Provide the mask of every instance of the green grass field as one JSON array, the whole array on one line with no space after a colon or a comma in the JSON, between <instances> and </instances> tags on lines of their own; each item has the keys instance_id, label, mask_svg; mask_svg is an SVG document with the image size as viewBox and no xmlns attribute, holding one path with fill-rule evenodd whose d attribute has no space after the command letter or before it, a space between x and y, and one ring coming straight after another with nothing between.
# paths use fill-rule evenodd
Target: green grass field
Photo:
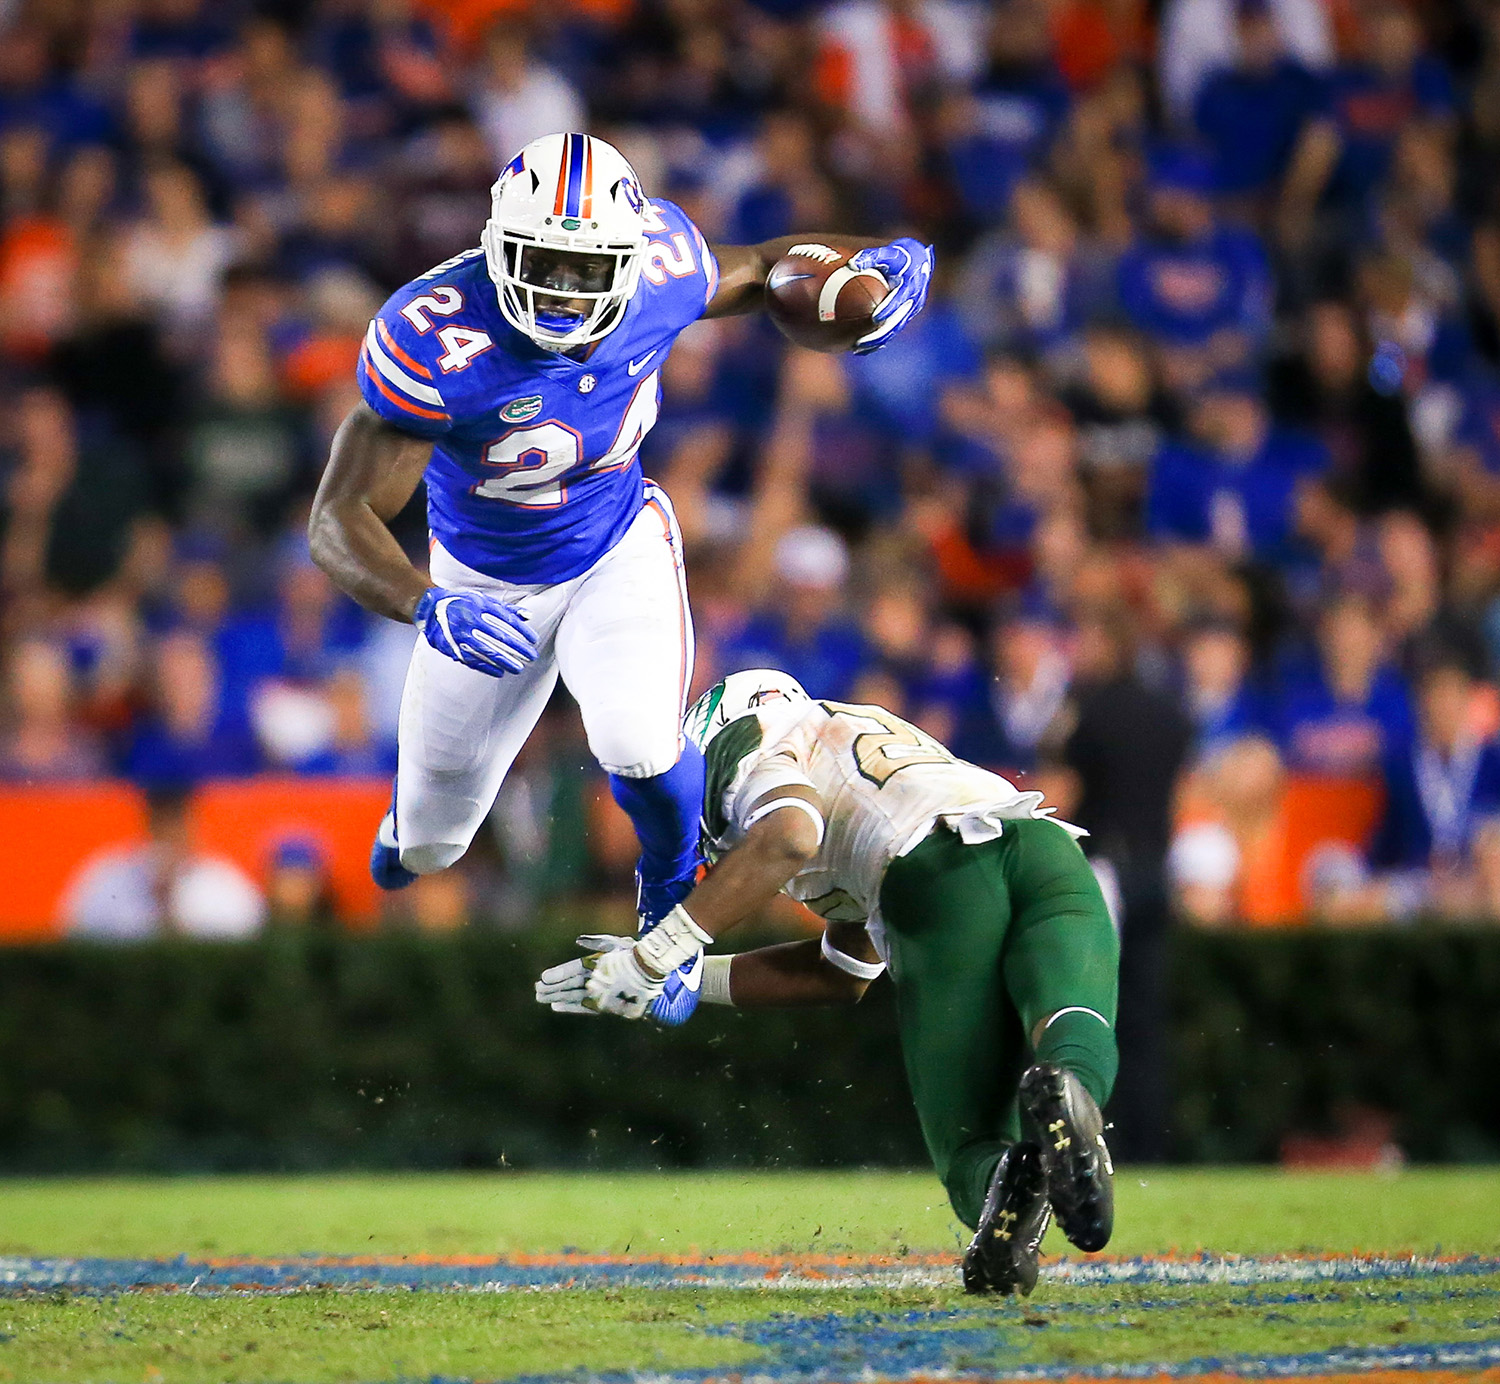
<instances>
[{"instance_id":1,"label":"green grass field","mask_svg":"<svg viewBox=\"0 0 1500 1384\"><path fill-rule=\"evenodd\" d=\"M777 1380L909 1377L939 1373L993 1377L1044 1365L1068 1369L1303 1356L1295 1374L1356 1373L1380 1368L1392 1349L1443 1346L1460 1371L1500 1379L1500 1276L1492 1265L1353 1280L1237 1282L1114 1282L1091 1286L1045 1277L1032 1299L997 1303L967 1299L939 1265L914 1285L794 1287L613 1287L467 1292L311 1288L288 1292L126 1292L17 1287L15 1274L32 1260L341 1256L511 1256L574 1250L626 1262L671 1255L957 1256L964 1238L931 1176L919 1173L777 1173L587 1176L500 1173L479 1175L1 1182L0 1197L0 1381L191 1381L361 1381L691 1371L693 1379L744 1372ZM1287 1174L1271 1170L1123 1171L1113 1255L1226 1254L1500 1255L1500 1169L1416 1170L1389 1176ZM1053 1231L1048 1260L1068 1248Z\"/></svg>"}]
</instances>

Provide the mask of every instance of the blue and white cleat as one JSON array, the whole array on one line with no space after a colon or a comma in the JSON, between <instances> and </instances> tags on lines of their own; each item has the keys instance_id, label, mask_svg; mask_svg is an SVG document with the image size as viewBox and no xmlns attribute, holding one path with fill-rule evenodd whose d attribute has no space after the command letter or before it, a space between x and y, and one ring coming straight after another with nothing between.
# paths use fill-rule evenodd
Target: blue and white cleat
<instances>
[{"instance_id":1,"label":"blue and white cleat","mask_svg":"<svg viewBox=\"0 0 1500 1384\"><path fill-rule=\"evenodd\" d=\"M701 982L704 958L701 952L691 963L680 968L667 977L662 994L653 1002L650 1014L660 1025L674 1027L686 1023L698 1006L701 995Z\"/></svg>"},{"instance_id":2,"label":"blue and white cleat","mask_svg":"<svg viewBox=\"0 0 1500 1384\"><path fill-rule=\"evenodd\" d=\"M396 792L393 784L391 805L379 826L372 846L370 858L370 873L377 886L384 891L395 891L403 889L414 883L418 876L401 864L396 831Z\"/></svg>"}]
</instances>

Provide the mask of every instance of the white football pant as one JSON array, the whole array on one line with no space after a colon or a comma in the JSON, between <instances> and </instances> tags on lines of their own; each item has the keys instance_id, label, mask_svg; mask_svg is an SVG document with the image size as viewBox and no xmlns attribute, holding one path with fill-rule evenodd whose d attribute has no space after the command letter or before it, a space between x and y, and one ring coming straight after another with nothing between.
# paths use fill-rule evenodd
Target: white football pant
<instances>
[{"instance_id":1,"label":"white football pant","mask_svg":"<svg viewBox=\"0 0 1500 1384\"><path fill-rule=\"evenodd\" d=\"M446 868L463 855L490 810L505 776L547 704L559 676L579 705L591 752L607 772L640 779L663 773L677 761L694 651L680 534L666 493L647 483L645 505L620 542L582 575L557 585L517 585L490 578L462 564L438 544L433 547L429 571L438 586L493 592L525 613L539 644L537 658L520 673L496 678L456 663L419 637L408 669L400 711L396 817L401 864L418 875Z\"/></svg>"}]
</instances>

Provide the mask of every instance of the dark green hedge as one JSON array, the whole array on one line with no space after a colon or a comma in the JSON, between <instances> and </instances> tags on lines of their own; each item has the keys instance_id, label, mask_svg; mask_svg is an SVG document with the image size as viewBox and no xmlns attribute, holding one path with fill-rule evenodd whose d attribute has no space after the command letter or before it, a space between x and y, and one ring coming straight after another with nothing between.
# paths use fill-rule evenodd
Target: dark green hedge
<instances>
[{"instance_id":1,"label":"dark green hedge","mask_svg":"<svg viewBox=\"0 0 1500 1384\"><path fill-rule=\"evenodd\" d=\"M885 983L855 1010L751 1015L708 1010L678 1032L553 1015L535 1005L529 991L536 971L567 953L556 938L521 940L477 932L449 938L272 936L246 947L173 943L116 949L82 945L0 951L0 1169L11 1171L529 1165L922 1164L924 1156L907 1097ZM1340 1100L1361 1100L1400 1112L1399 1139L1418 1158L1493 1156L1500 1152L1500 934L1273 935L1179 938L1174 991L1178 1150L1187 1158L1271 1157L1287 1128L1316 1129Z\"/></svg>"},{"instance_id":2,"label":"dark green hedge","mask_svg":"<svg viewBox=\"0 0 1500 1384\"><path fill-rule=\"evenodd\" d=\"M1176 1089L1174 1142L1184 1156L1209 1162L1273 1158L1286 1131L1327 1132L1340 1105L1361 1104L1396 1115L1395 1139L1412 1159L1425 1160L1500 1158L1500 931L1423 930L1370 932L1278 931L1232 936L1182 934L1176 941L1173 983Z\"/></svg>"}]
</instances>

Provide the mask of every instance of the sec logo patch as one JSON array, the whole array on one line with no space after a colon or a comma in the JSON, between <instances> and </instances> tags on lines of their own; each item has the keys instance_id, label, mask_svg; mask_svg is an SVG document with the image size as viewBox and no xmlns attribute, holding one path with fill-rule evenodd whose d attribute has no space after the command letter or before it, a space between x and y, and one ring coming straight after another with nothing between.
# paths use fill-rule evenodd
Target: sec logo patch
<instances>
[{"instance_id":1,"label":"sec logo patch","mask_svg":"<svg viewBox=\"0 0 1500 1384\"><path fill-rule=\"evenodd\" d=\"M504 421L512 423L524 423L536 417L543 407L543 400L541 395L532 395L511 401L500 410L500 416Z\"/></svg>"}]
</instances>

